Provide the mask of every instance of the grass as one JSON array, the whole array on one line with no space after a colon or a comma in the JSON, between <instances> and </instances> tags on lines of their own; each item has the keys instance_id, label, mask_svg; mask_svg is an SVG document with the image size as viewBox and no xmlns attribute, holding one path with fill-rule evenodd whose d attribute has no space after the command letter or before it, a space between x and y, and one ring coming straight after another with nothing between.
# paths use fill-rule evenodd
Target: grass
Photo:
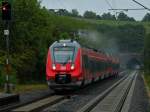
<instances>
[{"instance_id":1,"label":"grass","mask_svg":"<svg viewBox=\"0 0 150 112\"><path fill-rule=\"evenodd\" d=\"M148 22L144 22L142 23L145 27L146 31L146 33L150 33L150 23Z\"/></svg>"},{"instance_id":2,"label":"grass","mask_svg":"<svg viewBox=\"0 0 150 112\"><path fill-rule=\"evenodd\" d=\"M146 87L147 85L147 89L149 97L150 99L150 74L145 74L144 76Z\"/></svg>"},{"instance_id":3,"label":"grass","mask_svg":"<svg viewBox=\"0 0 150 112\"><path fill-rule=\"evenodd\" d=\"M146 73L146 74L144 74L144 81L147 89L147 88L148 96L149 97L149 103L150 103L150 73L148 74ZM150 107L149 108L148 112L150 112ZM150 106L150 105L149 105Z\"/></svg>"},{"instance_id":4,"label":"grass","mask_svg":"<svg viewBox=\"0 0 150 112\"><path fill-rule=\"evenodd\" d=\"M24 85L16 85L15 89L11 92L14 93L24 93L33 91L37 90L41 90L48 89L48 86L45 84L28 84ZM0 92L4 92L4 89L0 88Z\"/></svg>"}]
</instances>

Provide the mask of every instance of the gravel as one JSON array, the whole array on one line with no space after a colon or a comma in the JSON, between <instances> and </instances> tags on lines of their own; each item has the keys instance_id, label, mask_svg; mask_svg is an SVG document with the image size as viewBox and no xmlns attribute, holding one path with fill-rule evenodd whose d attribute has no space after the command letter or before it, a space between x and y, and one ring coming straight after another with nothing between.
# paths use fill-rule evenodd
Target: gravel
<instances>
[{"instance_id":1,"label":"gravel","mask_svg":"<svg viewBox=\"0 0 150 112\"><path fill-rule=\"evenodd\" d=\"M23 103L21 104L26 103L36 100L46 97L52 94L53 92L51 90L47 89L45 90L37 90L32 92L26 93L20 95L20 103Z\"/></svg>"}]
</instances>

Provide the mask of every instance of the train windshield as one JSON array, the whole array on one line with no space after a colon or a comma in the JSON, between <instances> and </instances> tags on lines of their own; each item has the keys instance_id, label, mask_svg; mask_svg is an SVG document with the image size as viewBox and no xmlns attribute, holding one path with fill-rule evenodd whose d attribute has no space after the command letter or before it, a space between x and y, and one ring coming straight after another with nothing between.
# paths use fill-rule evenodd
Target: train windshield
<instances>
[{"instance_id":1,"label":"train windshield","mask_svg":"<svg viewBox=\"0 0 150 112\"><path fill-rule=\"evenodd\" d=\"M69 62L71 62L69 63L73 62L74 54L74 47L55 47L54 50L54 62L56 63L60 63L65 64Z\"/></svg>"}]
</instances>

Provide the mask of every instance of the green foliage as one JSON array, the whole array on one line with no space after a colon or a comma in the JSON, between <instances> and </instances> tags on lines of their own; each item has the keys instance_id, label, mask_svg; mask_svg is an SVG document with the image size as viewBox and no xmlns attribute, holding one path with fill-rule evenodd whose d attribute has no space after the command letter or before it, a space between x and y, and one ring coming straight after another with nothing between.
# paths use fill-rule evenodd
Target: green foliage
<instances>
[{"instance_id":1,"label":"green foliage","mask_svg":"<svg viewBox=\"0 0 150 112\"><path fill-rule=\"evenodd\" d=\"M5 68L4 68L0 70L0 88L3 87L4 87L4 85L6 82L6 76L7 74ZM16 70L14 69L13 68L9 74L9 82L13 84L17 84L18 82L18 80L16 74Z\"/></svg>"},{"instance_id":2,"label":"green foliage","mask_svg":"<svg viewBox=\"0 0 150 112\"><path fill-rule=\"evenodd\" d=\"M6 81L5 75L0 75L0 88L4 87L4 84Z\"/></svg>"},{"instance_id":3,"label":"green foliage","mask_svg":"<svg viewBox=\"0 0 150 112\"><path fill-rule=\"evenodd\" d=\"M64 32L65 33L61 33L60 38L61 39L65 39L69 38L69 37L68 33Z\"/></svg>"},{"instance_id":4,"label":"green foliage","mask_svg":"<svg viewBox=\"0 0 150 112\"><path fill-rule=\"evenodd\" d=\"M149 73L150 75L150 33L148 34L147 35L145 39L145 43L144 46L145 44L144 49L144 63L145 67L144 65L145 71L148 75Z\"/></svg>"},{"instance_id":5,"label":"green foliage","mask_svg":"<svg viewBox=\"0 0 150 112\"><path fill-rule=\"evenodd\" d=\"M98 31L104 34L106 38L110 38L106 40L112 39L115 40L116 45L118 46L119 52L136 52L141 53L143 51L145 32L145 27L144 29L143 25L133 25L129 24L117 26L113 27L115 26L105 25L106 24L101 25L98 25L97 27Z\"/></svg>"},{"instance_id":6,"label":"green foliage","mask_svg":"<svg viewBox=\"0 0 150 112\"><path fill-rule=\"evenodd\" d=\"M150 13L147 13L142 20L143 22L147 22L150 21Z\"/></svg>"},{"instance_id":7,"label":"green foliage","mask_svg":"<svg viewBox=\"0 0 150 112\"><path fill-rule=\"evenodd\" d=\"M101 18L101 19L108 20L116 20L115 16L110 14L111 13L104 13Z\"/></svg>"},{"instance_id":8,"label":"green foliage","mask_svg":"<svg viewBox=\"0 0 150 112\"><path fill-rule=\"evenodd\" d=\"M118 20L123 21L135 21L135 19L127 16L126 14L122 12L122 14L121 12L118 16Z\"/></svg>"},{"instance_id":9,"label":"green foliage","mask_svg":"<svg viewBox=\"0 0 150 112\"><path fill-rule=\"evenodd\" d=\"M73 8L71 13L73 14L70 14L74 17L78 17L79 16L79 12L75 9L74 10Z\"/></svg>"},{"instance_id":10,"label":"green foliage","mask_svg":"<svg viewBox=\"0 0 150 112\"><path fill-rule=\"evenodd\" d=\"M133 21L131 22L136 21L133 17L127 17L129 16L124 13L123 12L119 13L118 18L115 17L115 15L113 15L110 13L104 13L101 15L97 15L95 12L91 11L85 11L83 15L84 16L79 15L79 13L77 9L72 9L72 11L70 12L65 9L60 9L57 11L53 9L49 9L50 12L57 15L62 16L67 16L81 18L87 19L85 18L89 19L93 19L104 20L112 20L127 21Z\"/></svg>"},{"instance_id":11,"label":"green foliage","mask_svg":"<svg viewBox=\"0 0 150 112\"><path fill-rule=\"evenodd\" d=\"M85 11L84 16L84 18L89 18L93 19L96 18L96 13L91 11Z\"/></svg>"},{"instance_id":12,"label":"green foliage","mask_svg":"<svg viewBox=\"0 0 150 112\"><path fill-rule=\"evenodd\" d=\"M76 20L72 18L61 16L61 17L54 14L50 12L46 9L41 7L39 2L37 1L39 0L14 0L13 3L13 20L11 23L10 30L11 28L10 37L10 60L12 67L13 70L15 71L13 77L13 81L17 82L15 77L17 77L19 83L28 83L32 82L39 81L41 82L45 80L45 66L47 51L50 44L56 40L58 40L64 38L69 38L72 36L72 32L77 32L78 29L86 28L89 24L88 22L83 22L79 20ZM1 35L3 35L3 31L4 27L2 22L0 18L0 23L2 27L0 31L0 70L2 78L1 77L1 81L6 74L4 74L5 63L6 57L5 58L6 51L5 38Z\"/></svg>"},{"instance_id":13,"label":"green foliage","mask_svg":"<svg viewBox=\"0 0 150 112\"><path fill-rule=\"evenodd\" d=\"M67 16L71 15L70 12L69 12L65 9L59 9L56 14L63 16Z\"/></svg>"}]
</instances>

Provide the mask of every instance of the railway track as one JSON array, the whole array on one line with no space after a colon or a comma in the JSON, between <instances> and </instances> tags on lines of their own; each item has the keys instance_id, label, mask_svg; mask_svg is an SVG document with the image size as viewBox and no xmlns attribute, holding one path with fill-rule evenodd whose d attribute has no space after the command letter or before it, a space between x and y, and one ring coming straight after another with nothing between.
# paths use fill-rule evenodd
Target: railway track
<instances>
[{"instance_id":1,"label":"railway track","mask_svg":"<svg viewBox=\"0 0 150 112\"><path fill-rule=\"evenodd\" d=\"M49 106L62 101L66 99L69 99L70 98L69 94L63 95L56 95L53 91L52 93L47 96L47 95L44 96L40 98L34 99L28 102L22 103L20 102L16 103L12 103L8 105L1 106L0 108L0 112L35 112L39 111L44 108L44 107Z\"/></svg>"},{"instance_id":2,"label":"railway track","mask_svg":"<svg viewBox=\"0 0 150 112\"><path fill-rule=\"evenodd\" d=\"M125 77L123 78L113 85L108 89L94 99L88 103L83 107L76 112L128 112L131 100L131 93L133 93L133 91L137 75L137 72L133 72L132 74L127 77ZM130 88L132 88L131 90L130 92Z\"/></svg>"},{"instance_id":3,"label":"railway track","mask_svg":"<svg viewBox=\"0 0 150 112\"><path fill-rule=\"evenodd\" d=\"M45 92L46 91L42 92L43 91L37 92L27 93L24 95L20 95L20 97L21 97L19 102L10 103L6 105L0 106L0 112L10 112L10 109L11 111L14 107L15 108L29 104L33 102L35 102L48 97L49 96L55 95L54 94L54 93L50 91L45 90L47 91ZM45 93L42 95L36 95L38 94L42 94L40 93Z\"/></svg>"},{"instance_id":4,"label":"railway track","mask_svg":"<svg viewBox=\"0 0 150 112\"><path fill-rule=\"evenodd\" d=\"M64 100L65 99L69 98L65 96L53 95L55 96L51 96L47 98L40 100L36 102L34 102L30 104L17 108L11 111L14 112L35 112L39 111L45 107L53 105Z\"/></svg>"}]
</instances>

